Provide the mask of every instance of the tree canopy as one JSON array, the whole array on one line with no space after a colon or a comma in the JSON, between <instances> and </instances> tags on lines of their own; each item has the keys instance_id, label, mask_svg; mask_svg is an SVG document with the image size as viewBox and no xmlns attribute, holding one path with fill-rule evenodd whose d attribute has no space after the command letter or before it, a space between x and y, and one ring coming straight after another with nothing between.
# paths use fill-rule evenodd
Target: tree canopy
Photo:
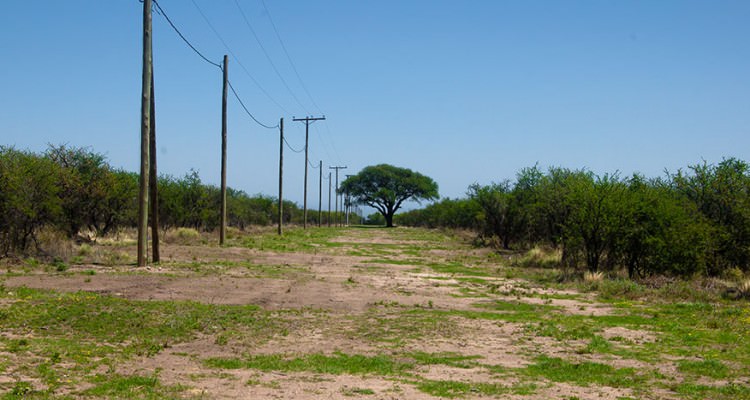
<instances>
[{"instance_id":1,"label":"tree canopy","mask_svg":"<svg viewBox=\"0 0 750 400\"><path fill-rule=\"evenodd\" d=\"M419 202L423 200L434 200L438 198L438 185L430 178L406 168L401 168L386 164L365 167L357 174L349 177L341 183L340 193L348 194L352 202L368 205L374 208L384 216L387 227L393 227L393 215L401 206L403 202L410 199Z\"/></svg>"}]
</instances>

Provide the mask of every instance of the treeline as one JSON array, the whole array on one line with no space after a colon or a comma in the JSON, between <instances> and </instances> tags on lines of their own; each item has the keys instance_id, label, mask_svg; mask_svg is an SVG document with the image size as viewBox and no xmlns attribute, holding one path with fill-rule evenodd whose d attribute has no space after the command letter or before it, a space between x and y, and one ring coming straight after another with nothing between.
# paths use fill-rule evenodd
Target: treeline
<instances>
[{"instance_id":1,"label":"treeline","mask_svg":"<svg viewBox=\"0 0 750 400\"><path fill-rule=\"evenodd\" d=\"M124 228L137 226L137 200L139 180L138 174L109 166L105 157L86 148L50 145L44 153L38 154L9 147L0 147L0 252L0 256L23 252L36 244L37 234L43 229L56 229L75 239L81 239L83 235L101 236ZM201 230L213 230L220 225L220 188L202 182L197 172L191 171L182 178L161 175L158 180L160 222L162 228L189 227ZM228 225L243 229L249 225L265 225L274 223L278 212L278 199L262 195L250 196L239 190L227 189ZM302 223L303 213L294 202L284 201L284 218L286 223ZM317 218L317 213L308 212L308 219Z\"/></svg>"},{"instance_id":2,"label":"treeline","mask_svg":"<svg viewBox=\"0 0 750 400\"><path fill-rule=\"evenodd\" d=\"M465 199L447 199L424 208L397 215L397 224L413 226L464 228L476 230L481 240L508 249L523 249L541 245L556 249L562 253L561 267L606 272L624 268L630 277L660 274L683 276L717 276L733 268L747 273L750 266L750 170L746 162L731 158L716 164L697 164L661 178L649 179L641 175L622 178L616 174L599 176L585 170L575 170L554 167L544 172L536 167L523 169L517 175L515 182L506 181L489 185L471 185Z\"/></svg>"}]
</instances>

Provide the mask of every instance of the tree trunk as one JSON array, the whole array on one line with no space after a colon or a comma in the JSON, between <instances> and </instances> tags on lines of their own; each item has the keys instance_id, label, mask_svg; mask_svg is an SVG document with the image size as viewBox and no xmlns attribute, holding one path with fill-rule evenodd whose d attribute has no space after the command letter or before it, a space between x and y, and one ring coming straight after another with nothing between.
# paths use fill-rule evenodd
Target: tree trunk
<instances>
[{"instance_id":1,"label":"tree trunk","mask_svg":"<svg viewBox=\"0 0 750 400\"><path fill-rule=\"evenodd\" d=\"M391 228L393 227L393 220L394 212L388 212L390 213L383 214L385 218L386 222L386 227Z\"/></svg>"}]
</instances>

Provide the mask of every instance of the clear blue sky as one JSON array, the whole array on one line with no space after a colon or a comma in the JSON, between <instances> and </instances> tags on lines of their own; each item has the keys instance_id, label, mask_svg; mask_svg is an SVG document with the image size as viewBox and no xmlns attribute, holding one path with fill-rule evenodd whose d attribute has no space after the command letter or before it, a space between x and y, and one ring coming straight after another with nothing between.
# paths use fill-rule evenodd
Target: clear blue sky
<instances>
[{"instance_id":1,"label":"clear blue sky","mask_svg":"<svg viewBox=\"0 0 750 400\"><path fill-rule=\"evenodd\" d=\"M284 54L260 0L238 0L256 34L299 103L275 73L243 19L234 0L195 0L235 55L230 57L230 79L252 112L263 122L274 125L284 116L288 141L297 148L304 144L304 126L291 118L323 112L329 120L311 126L310 158L328 165L347 165L351 174L367 165L386 163L412 168L437 180L442 196L463 196L469 184L512 179L518 170L536 163L627 174L637 171L652 177L700 161L717 162L730 155L750 161L750 2L746 1L282 1L266 0L267 8L316 106L310 100ZM141 4L136 0L80 1L4 1L0 18L0 130L3 144L41 152L48 143L88 146L106 155L113 165L135 171L138 165L141 59ZM221 72L196 56L168 26L163 16L154 15L154 49L160 172L181 176L194 167L207 183L219 183ZM236 100L229 98L228 184L249 193L277 194L278 132L260 128L245 115ZM160 0L161 5L190 41L213 61L218 62L227 51L190 0ZM304 157L285 151L285 195L301 204ZM311 170L309 201L317 208L317 170ZM240 66L240 62L273 99L266 96Z\"/></svg>"}]
</instances>

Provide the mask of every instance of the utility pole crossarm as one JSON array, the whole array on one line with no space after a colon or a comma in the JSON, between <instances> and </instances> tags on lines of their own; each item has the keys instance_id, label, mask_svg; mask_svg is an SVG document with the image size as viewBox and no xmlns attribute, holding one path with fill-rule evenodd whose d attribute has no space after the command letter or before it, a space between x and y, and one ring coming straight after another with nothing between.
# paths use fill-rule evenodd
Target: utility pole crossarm
<instances>
[{"instance_id":1,"label":"utility pole crossarm","mask_svg":"<svg viewBox=\"0 0 750 400\"><path fill-rule=\"evenodd\" d=\"M320 120L326 120L326 117L324 116L320 117L312 117L298 118L294 118L293 116L293 121L304 121L307 123Z\"/></svg>"}]
</instances>

